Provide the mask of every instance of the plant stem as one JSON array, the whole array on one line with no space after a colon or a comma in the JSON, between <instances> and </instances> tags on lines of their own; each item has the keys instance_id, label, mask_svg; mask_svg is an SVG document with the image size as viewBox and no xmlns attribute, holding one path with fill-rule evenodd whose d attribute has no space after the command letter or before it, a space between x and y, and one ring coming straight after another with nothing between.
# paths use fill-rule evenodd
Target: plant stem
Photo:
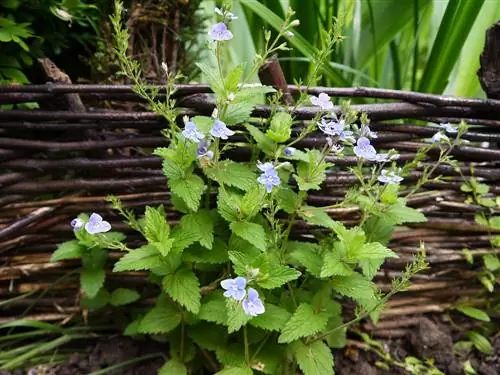
<instances>
[{"instance_id":1,"label":"plant stem","mask_svg":"<svg viewBox=\"0 0 500 375\"><path fill-rule=\"evenodd\" d=\"M247 333L247 327L245 324L243 328L244 334L244 338L245 356L245 361L248 366L250 365L250 360L249 349Z\"/></svg>"}]
</instances>

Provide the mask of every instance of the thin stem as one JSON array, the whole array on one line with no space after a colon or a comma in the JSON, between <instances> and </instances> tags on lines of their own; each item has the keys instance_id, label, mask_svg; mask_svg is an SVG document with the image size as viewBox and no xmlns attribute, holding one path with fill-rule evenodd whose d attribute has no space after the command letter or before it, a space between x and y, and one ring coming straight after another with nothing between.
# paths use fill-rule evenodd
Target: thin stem
<instances>
[{"instance_id":1,"label":"thin stem","mask_svg":"<svg viewBox=\"0 0 500 375\"><path fill-rule=\"evenodd\" d=\"M244 339L245 355L245 361L248 366L250 365L250 358L248 341L247 332L247 327L245 324L243 328L244 335Z\"/></svg>"}]
</instances>

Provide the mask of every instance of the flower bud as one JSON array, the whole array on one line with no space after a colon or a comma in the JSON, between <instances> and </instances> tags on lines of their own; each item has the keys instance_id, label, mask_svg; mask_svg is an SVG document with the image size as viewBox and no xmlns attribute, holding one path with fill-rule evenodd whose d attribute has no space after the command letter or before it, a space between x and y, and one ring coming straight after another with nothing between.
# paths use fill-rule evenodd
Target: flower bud
<instances>
[{"instance_id":1,"label":"flower bud","mask_svg":"<svg viewBox=\"0 0 500 375\"><path fill-rule=\"evenodd\" d=\"M298 19L296 19L292 21L291 20L290 27L296 27L300 25L300 21Z\"/></svg>"}]
</instances>

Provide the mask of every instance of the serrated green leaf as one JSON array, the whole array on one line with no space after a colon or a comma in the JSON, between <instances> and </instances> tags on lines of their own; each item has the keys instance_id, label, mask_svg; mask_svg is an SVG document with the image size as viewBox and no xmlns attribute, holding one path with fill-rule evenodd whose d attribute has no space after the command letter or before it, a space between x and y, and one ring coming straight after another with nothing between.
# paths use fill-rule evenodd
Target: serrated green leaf
<instances>
[{"instance_id":1,"label":"serrated green leaf","mask_svg":"<svg viewBox=\"0 0 500 375\"><path fill-rule=\"evenodd\" d=\"M201 297L199 280L191 269L182 268L177 270L174 274L167 275L163 278L162 285L165 291L171 296L173 300L184 306L187 310L195 314L199 313L201 302L200 304Z\"/></svg>"},{"instance_id":2,"label":"serrated green leaf","mask_svg":"<svg viewBox=\"0 0 500 375\"><path fill-rule=\"evenodd\" d=\"M227 323L228 329L228 333L232 333L237 331L249 321L253 317L246 314L241 304L234 300L230 298L226 298Z\"/></svg>"},{"instance_id":3,"label":"serrated green leaf","mask_svg":"<svg viewBox=\"0 0 500 375\"><path fill-rule=\"evenodd\" d=\"M225 242L220 239L215 238L213 246L211 250L195 245L191 246L182 253L183 260L190 262L195 262L213 264L220 264L225 263L229 260L228 253L228 248Z\"/></svg>"},{"instance_id":4,"label":"serrated green leaf","mask_svg":"<svg viewBox=\"0 0 500 375\"><path fill-rule=\"evenodd\" d=\"M196 127L203 133L208 134L212 128L214 124L214 120L212 117L206 116L195 116L190 119L190 120L195 123Z\"/></svg>"},{"instance_id":5,"label":"serrated green leaf","mask_svg":"<svg viewBox=\"0 0 500 375\"><path fill-rule=\"evenodd\" d=\"M290 345L298 364L304 375L316 375L320 374L325 375L334 374L334 361L331 349L322 341L316 341L308 345L307 345L300 341L296 341Z\"/></svg>"},{"instance_id":6,"label":"serrated green leaf","mask_svg":"<svg viewBox=\"0 0 500 375\"><path fill-rule=\"evenodd\" d=\"M201 322L203 323L193 326L189 326L187 332L188 336L200 347L208 350L214 351L225 346L228 340L227 328L220 325L205 322ZM225 303L222 308L225 309Z\"/></svg>"},{"instance_id":7,"label":"serrated green leaf","mask_svg":"<svg viewBox=\"0 0 500 375\"><path fill-rule=\"evenodd\" d=\"M363 226L363 229L367 236L368 241L373 242L378 242L384 245L388 244L392 236L394 229L394 225L389 223L384 219L383 215L379 216L374 216L369 217L365 222Z\"/></svg>"},{"instance_id":8,"label":"serrated green leaf","mask_svg":"<svg viewBox=\"0 0 500 375\"><path fill-rule=\"evenodd\" d=\"M321 152L319 150L313 149L306 152L308 162L299 162L297 166L297 173L294 177L298 184L299 190L303 191L314 190L319 190L321 185L326 177L326 169L331 165L325 162Z\"/></svg>"},{"instance_id":9,"label":"serrated green leaf","mask_svg":"<svg viewBox=\"0 0 500 375\"><path fill-rule=\"evenodd\" d=\"M132 303L136 301L140 298L140 294L136 291L131 289L123 288L119 288L114 290L111 294L109 303L114 306L120 306Z\"/></svg>"},{"instance_id":10,"label":"serrated green leaf","mask_svg":"<svg viewBox=\"0 0 500 375\"><path fill-rule=\"evenodd\" d=\"M171 237L174 241L172 247L172 253L178 254L182 252L183 250L196 242L199 236L193 228L188 228L184 226L178 226L173 228L171 232Z\"/></svg>"},{"instance_id":11,"label":"serrated green leaf","mask_svg":"<svg viewBox=\"0 0 500 375\"><path fill-rule=\"evenodd\" d=\"M230 260L233 265L234 272L238 275L242 276L246 274L247 266L250 266L256 259L254 255L241 252L242 251L229 251L228 254Z\"/></svg>"},{"instance_id":12,"label":"serrated green leaf","mask_svg":"<svg viewBox=\"0 0 500 375\"><path fill-rule=\"evenodd\" d=\"M238 65L232 68L223 78L224 85L226 92L233 92L237 91L240 80L244 70L244 68L243 64L238 64Z\"/></svg>"},{"instance_id":13,"label":"serrated green leaf","mask_svg":"<svg viewBox=\"0 0 500 375\"><path fill-rule=\"evenodd\" d=\"M203 78L207 79L213 92L218 96L224 96L224 88L222 82L222 77L220 77L218 68L204 63L196 63L197 66L202 72L205 77Z\"/></svg>"},{"instance_id":14,"label":"serrated green leaf","mask_svg":"<svg viewBox=\"0 0 500 375\"><path fill-rule=\"evenodd\" d=\"M261 130L254 126L249 124L244 124L247 130L256 142L258 147L266 154L270 156L274 154L274 151L277 145L261 131Z\"/></svg>"},{"instance_id":15,"label":"serrated green leaf","mask_svg":"<svg viewBox=\"0 0 500 375\"><path fill-rule=\"evenodd\" d=\"M337 251L333 250L325 253L323 259L323 264L320 275L323 279L325 277L336 276L348 276L354 273L351 267L341 258L341 254Z\"/></svg>"},{"instance_id":16,"label":"serrated green leaf","mask_svg":"<svg viewBox=\"0 0 500 375\"><path fill-rule=\"evenodd\" d=\"M197 211L199 207L200 203L201 196L205 189L205 185L203 181L199 176L195 175L191 175L183 179L169 179L168 183L172 193L176 195L182 199L188 207L190 209L193 211Z\"/></svg>"},{"instance_id":17,"label":"serrated green leaf","mask_svg":"<svg viewBox=\"0 0 500 375\"><path fill-rule=\"evenodd\" d=\"M177 359L173 358L165 362L165 363L158 371L158 375L187 375L187 369L183 363Z\"/></svg>"},{"instance_id":18,"label":"serrated green leaf","mask_svg":"<svg viewBox=\"0 0 500 375\"><path fill-rule=\"evenodd\" d=\"M115 263L113 270L115 272L130 271L149 270L158 267L162 264L160 253L156 247L152 245L146 245L131 251L123 256L119 261Z\"/></svg>"},{"instance_id":19,"label":"serrated green leaf","mask_svg":"<svg viewBox=\"0 0 500 375\"><path fill-rule=\"evenodd\" d=\"M248 120L251 116L254 106L254 104L250 102L240 102L236 103L230 103L227 107L223 120L227 125L234 125L242 123Z\"/></svg>"},{"instance_id":20,"label":"serrated green leaf","mask_svg":"<svg viewBox=\"0 0 500 375\"><path fill-rule=\"evenodd\" d=\"M303 337L305 337L313 335L324 330L328 321L328 314L322 313L316 313L311 305L305 303L301 303L295 312L287 322L280 335L278 338L278 343L289 343Z\"/></svg>"},{"instance_id":21,"label":"serrated green leaf","mask_svg":"<svg viewBox=\"0 0 500 375\"><path fill-rule=\"evenodd\" d=\"M272 289L277 288L287 283L287 282L295 280L301 276L301 272L291 267L285 265L277 264L270 264L268 272L258 278L258 285L265 289Z\"/></svg>"},{"instance_id":22,"label":"serrated green leaf","mask_svg":"<svg viewBox=\"0 0 500 375\"><path fill-rule=\"evenodd\" d=\"M266 233L264 229L261 225L255 223L240 221L230 223L230 228L234 234L251 243L261 251L265 251L267 247L267 238Z\"/></svg>"},{"instance_id":23,"label":"serrated green leaf","mask_svg":"<svg viewBox=\"0 0 500 375\"><path fill-rule=\"evenodd\" d=\"M80 244L78 240L71 240L60 244L54 252L51 257L50 262L55 262L67 259L76 259L81 257L85 249L85 247Z\"/></svg>"},{"instance_id":24,"label":"serrated green leaf","mask_svg":"<svg viewBox=\"0 0 500 375\"><path fill-rule=\"evenodd\" d=\"M389 207L387 211L384 216L384 219L388 222L397 225L405 223L415 223L426 222L427 220L424 214L417 210L406 206L406 202L400 197L395 204Z\"/></svg>"},{"instance_id":25,"label":"serrated green leaf","mask_svg":"<svg viewBox=\"0 0 500 375\"><path fill-rule=\"evenodd\" d=\"M348 260L367 260L391 258L400 258L394 252L376 241L371 243L367 243L353 251L348 252Z\"/></svg>"},{"instance_id":26,"label":"serrated green leaf","mask_svg":"<svg viewBox=\"0 0 500 375\"><path fill-rule=\"evenodd\" d=\"M285 211L286 213L290 214L294 213L301 203L298 195L289 188L280 188L276 196L278 203L279 207Z\"/></svg>"},{"instance_id":27,"label":"serrated green leaf","mask_svg":"<svg viewBox=\"0 0 500 375\"><path fill-rule=\"evenodd\" d=\"M205 168L204 170L208 177L218 182L219 184L238 188L245 191L250 190L256 183L257 177L254 171L249 167L243 163L239 163L229 160L223 160L216 165L210 168Z\"/></svg>"},{"instance_id":28,"label":"serrated green leaf","mask_svg":"<svg viewBox=\"0 0 500 375\"><path fill-rule=\"evenodd\" d=\"M358 274L354 274L349 276L333 276L330 280L330 284L335 291L340 294L347 297L351 298L362 305L366 305L367 301L374 300L375 298L374 284L362 276Z\"/></svg>"},{"instance_id":29,"label":"serrated green leaf","mask_svg":"<svg viewBox=\"0 0 500 375\"><path fill-rule=\"evenodd\" d=\"M104 242L120 242L126 239L126 235L120 232L115 232L111 231L113 232L108 232L99 234L99 235L103 241Z\"/></svg>"},{"instance_id":30,"label":"serrated green leaf","mask_svg":"<svg viewBox=\"0 0 500 375\"><path fill-rule=\"evenodd\" d=\"M334 225L334 220L330 218L323 208L314 207L305 205L307 206L302 206L298 212L299 216L308 222L312 224L321 226L332 229Z\"/></svg>"},{"instance_id":31,"label":"serrated green leaf","mask_svg":"<svg viewBox=\"0 0 500 375\"><path fill-rule=\"evenodd\" d=\"M163 243L168 240L170 233L170 227L165 218L165 215L163 207L157 209L153 207L146 206L144 220L144 232L147 240L151 243Z\"/></svg>"},{"instance_id":32,"label":"serrated green leaf","mask_svg":"<svg viewBox=\"0 0 500 375\"><path fill-rule=\"evenodd\" d=\"M266 134L270 139L278 143L282 143L290 139L291 133L291 129L293 122L293 118L289 113L285 112L278 112L274 114L271 120L270 127L267 131Z\"/></svg>"},{"instance_id":33,"label":"serrated green leaf","mask_svg":"<svg viewBox=\"0 0 500 375\"><path fill-rule=\"evenodd\" d=\"M490 317L483 311L479 309L469 306L464 305L460 305L456 307L457 310L470 317L477 320L488 322L490 321Z\"/></svg>"},{"instance_id":34,"label":"serrated green leaf","mask_svg":"<svg viewBox=\"0 0 500 375\"><path fill-rule=\"evenodd\" d=\"M468 337L472 342L476 348L477 349L483 353L487 354L489 355L493 353L493 348L488 339L482 335L477 332L473 331L468 331L467 334Z\"/></svg>"},{"instance_id":35,"label":"serrated green leaf","mask_svg":"<svg viewBox=\"0 0 500 375\"><path fill-rule=\"evenodd\" d=\"M218 361L226 367L245 367L245 354L244 347L243 343L232 342L231 344L216 350L216 357Z\"/></svg>"},{"instance_id":36,"label":"serrated green leaf","mask_svg":"<svg viewBox=\"0 0 500 375\"><path fill-rule=\"evenodd\" d=\"M290 319L291 315L288 311L278 306L266 302L265 307L265 312L262 314L257 316L250 320L249 324L256 327L271 331L281 331L284 327L288 320Z\"/></svg>"},{"instance_id":37,"label":"serrated green leaf","mask_svg":"<svg viewBox=\"0 0 500 375\"><path fill-rule=\"evenodd\" d=\"M500 269L500 261L497 255L495 254L484 254L483 259L485 266L489 271L494 272L499 269Z\"/></svg>"},{"instance_id":38,"label":"serrated green leaf","mask_svg":"<svg viewBox=\"0 0 500 375\"><path fill-rule=\"evenodd\" d=\"M263 185L259 184L249 190L243 197L241 201L241 205L240 210L245 220L249 220L253 218L262 208L265 201L266 191Z\"/></svg>"},{"instance_id":39,"label":"serrated green leaf","mask_svg":"<svg viewBox=\"0 0 500 375\"><path fill-rule=\"evenodd\" d=\"M242 196L228 189L219 189L217 204L217 210L220 215L226 220L230 222L236 221L240 221L240 213L239 209L241 206L241 202Z\"/></svg>"},{"instance_id":40,"label":"serrated green leaf","mask_svg":"<svg viewBox=\"0 0 500 375\"><path fill-rule=\"evenodd\" d=\"M373 278L380 268L385 261L385 259L383 258L379 258L377 259L372 259L362 260L358 262L358 264L361 268L362 269L362 273L367 279L372 280Z\"/></svg>"},{"instance_id":41,"label":"serrated green leaf","mask_svg":"<svg viewBox=\"0 0 500 375\"><path fill-rule=\"evenodd\" d=\"M106 275L105 270L101 268L96 269L94 268L86 268L84 267L80 274L80 282L82 291L91 299L95 297L104 284L105 279Z\"/></svg>"},{"instance_id":42,"label":"serrated green leaf","mask_svg":"<svg viewBox=\"0 0 500 375\"><path fill-rule=\"evenodd\" d=\"M161 295L158 299L157 303L141 320L138 330L139 333L148 334L164 334L169 332L176 328L181 323L181 314L178 308L171 302L167 300Z\"/></svg>"},{"instance_id":43,"label":"serrated green leaf","mask_svg":"<svg viewBox=\"0 0 500 375\"><path fill-rule=\"evenodd\" d=\"M319 245L313 243L293 241L290 241L287 246L287 250L290 252L289 257L294 261L305 267L308 272L315 276L319 277L323 263L323 260L320 254L320 249Z\"/></svg>"},{"instance_id":44,"label":"serrated green leaf","mask_svg":"<svg viewBox=\"0 0 500 375\"><path fill-rule=\"evenodd\" d=\"M223 325L227 325L226 299L222 294L215 294L205 299L201 305L198 315L200 319L219 324Z\"/></svg>"},{"instance_id":45,"label":"serrated green leaf","mask_svg":"<svg viewBox=\"0 0 500 375\"><path fill-rule=\"evenodd\" d=\"M110 294L109 293L106 289L102 288L101 288L97 294L92 298L90 298L87 296L83 296L81 300L81 306L84 308L94 310L100 309L108 304L110 298Z\"/></svg>"},{"instance_id":46,"label":"serrated green leaf","mask_svg":"<svg viewBox=\"0 0 500 375\"><path fill-rule=\"evenodd\" d=\"M183 216L181 220L181 225L189 229L193 233L197 234L197 240L200 244L208 249L212 249L214 238L214 218L211 211L207 210L201 210L196 212L188 214Z\"/></svg>"},{"instance_id":47,"label":"serrated green leaf","mask_svg":"<svg viewBox=\"0 0 500 375\"><path fill-rule=\"evenodd\" d=\"M215 375L251 375L254 373L253 372L250 368L246 367L233 367L229 366L227 367L226 367L222 370L216 373Z\"/></svg>"}]
</instances>

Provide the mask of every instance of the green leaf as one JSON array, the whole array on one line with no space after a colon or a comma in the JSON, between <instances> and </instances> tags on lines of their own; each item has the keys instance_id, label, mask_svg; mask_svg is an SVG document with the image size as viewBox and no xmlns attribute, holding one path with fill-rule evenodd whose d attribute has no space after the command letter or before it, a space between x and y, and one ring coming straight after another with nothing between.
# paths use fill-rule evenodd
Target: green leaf
<instances>
[{"instance_id":1,"label":"green leaf","mask_svg":"<svg viewBox=\"0 0 500 375\"><path fill-rule=\"evenodd\" d=\"M476 348L477 349L483 353L490 355L493 353L493 348L487 338L477 332L473 331L468 331L467 334L468 337L472 342Z\"/></svg>"},{"instance_id":2,"label":"green leaf","mask_svg":"<svg viewBox=\"0 0 500 375\"><path fill-rule=\"evenodd\" d=\"M233 222L229 225L233 233L252 244L260 250L265 251L267 247L267 241L266 234L264 228L260 225L255 223L240 221L236 222Z\"/></svg>"},{"instance_id":3,"label":"green leaf","mask_svg":"<svg viewBox=\"0 0 500 375\"><path fill-rule=\"evenodd\" d=\"M249 190L243 197L241 201L241 205L240 210L243 216L247 220L252 219L262 208L265 201L266 191L263 185L259 184Z\"/></svg>"},{"instance_id":4,"label":"green leaf","mask_svg":"<svg viewBox=\"0 0 500 375\"><path fill-rule=\"evenodd\" d=\"M493 254L484 254L483 259L485 266L489 271L494 272L499 269L500 269L500 261L497 255Z\"/></svg>"},{"instance_id":5,"label":"green leaf","mask_svg":"<svg viewBox=\"0 0 500 375\"><path fill-rule=\"evenodd\" d=\"M308 272L317 277L319 277L323 263L323 260L320 254L321 248L317 244L305 242L290 241L287 246L289 252L289 257L294 261L306 268Z\"/></svg>"},{"instance_id":6,"label":"green leaf","mask_svg":"<svg viewBox=\"0 0 500 375\"><path fill-rule=\"evenodd\" d=\"M123 288L118 288L111 293L111 295L109 303L114 306L120 306L132 303L136 301L140 298L140 294L136 291L131 289Z\"/></svg>"},{"instance_id":7,"label":"green leaf","mask_svg":"<svg viewBox=\"0 0 500 375\"><path fill-rule=\"evenodd\" d=\"M50 262L55 262L67 259L76 259L81 257L85 249L85 247L80 244L78 240L71 240L60 244L54 252L51 257Z\"/></svg>"},{"instance_id":8,"label":"green leaf","mask_svg":"<svg viewBox=\"0 0 500 375\"><path fill-rule=\"evenodd\" d=\"M203 320L223 325L227 325L226 299L221 293L217 293L219 294L214 294L204 299L199 311L198 317Z\"/></svg>"},{"instance_id":9,"label":"green leaf","mask_svg":"<svg viewBox=\"0 0 500 375\"><path fill-rule=\"evenodd\" d=\"M173 228L171 233L171 237L174 241L172 247L172 253L178 254L183 251L183 250L197 241L199 237L199 235L194 228L188 228L184 226L178 226Z\"/></svg>"},{"instance_id":10,"label":"green leaf","mask_svg":"<svg viewBox=\"0 0 500 375\"><path fill-rule=\"evenodd\" d=\"M227 328L217 324L203 322L194 326L189 326L187 332L188 336L200 347L211 351L215 351L220 348L225 347L227 342L228 338ZM222 307L225 316L225 301Z\"/></svg>"},{"instance_id":11,"label":"green leaf","mask_svg":"<svg viewBox=\"0 0 500 375\"><path fill-rule=\"evenodd\" d=\"M80 274L80 282L82 291L91 299L95 297L104 284L105 279L106 275L105 270L101 268L96 269L94 268L86 268L84 267Z\"/></svg>"},{"instance_id":12,"label":"green leaf","mask_svg":"<svg viewBox=\"0 0 500 375\"><path fill-rule=\"evenodd\" d=\"M293 213L297 210L301 203L301 201L297 194L289 188L282 188L278 190L277 198L279 207L289 214Z\"/></svg>"},{"instance_id":13,"label":"green leaf","mask_svg":"<svg viewBox=\"0 0 500 375\"><path fill-rule=\"evenodd\" d=\"M219 69L215 66L211 66L207 64L203 63L196 63L197 67L201 70L205 77L203 78L207 79L213 92L219 97L224 97L224 88L222 83L223 81L221 76L220 78Z\"/></svg>"},{"instance_id":14,"label":"green leaf","mask_svg":"<svg viewBox=\"0 0 500 375\"><path fill-rule=\"evenodd\" d=\"M144 221L144 232L147 240L151 243L164 243L168 240L170 232L170 227L165 218L165 214L164 210L162 206L158 209L148 206L146 206Z\"/></svg>"},{"instance_id":15,"label":"green leaf","mask_svg":"<svg viewBox=\"0 0 500 375\"><path fill-rule=\"evenodd\" d=\"M288 311L278 306L266 302L265 307L265 312L250 320L249 324L256 327L271 331L280 331L284 328L286 323L290 319L291 315Z\"/></svg>"},{"instance_id":16,"label":"green leaf","mask_svg":"<svg viewBox=\"0 0 500 375\"><path fill-rule=\"evenodd\" d=\"M332 229L334 225L334 222L328 215L323 208L319 208L305 205L307 206L302 206L298 212L298 215L309 223Z\"/></svg>"},{"instance_id":17,"label":"green leaf","mask_svg":"<svg viewBox=\"0 0 500 375\"><path fill-rule=\"evenodd\" d=\"M251 375L254 373L253 372L250 368L246 367L237 367L227 366L222 370L216 373L215 375Z\"/></svg>"},{"instance_id":18,"label":"green leaf","mask_svg":"<svg viewBox=\"0 0 500 375\"><path fill-rule=\"evenodd\" d=\"M334 374L334 361L331 349L322 341L316 341L308 345L305 344L301 341L295 341L290 345L298 364L304 375L316 375L321 374L323 375Z\"/></svg>"},{"instance_id":19,"label":"green leaf","mask_svg":"<svg viewBox=\"0 0 500 375\"><path fill-rule=\"evenodd\" d=\"M371 243L366 243L361 247L355 250L348 253L349 258L348 259L349 261L354 260L367 260L391 258L399 258L397 254L396 254L391 250L381 244L377 242L373 242Z\"/></svg>"},{"instance_id":20,"label":"green leaf","mask_svg":"<svg viewBox=\"0 0 500 375\"><path fill-rule=\"evenodd\" d=\"M244 65L242 64L238 64L238 65L234 67L223 77L224 87L226 92L236 92L238 88L238 85L240 82L241 77L244 71Z\"/></svg>"},{"instance_id":21,"label":"green leaf","mask_svg":"<svg viewBox=\"0 0 500 375\"><path fill-rule=\"evenodd\" d=\"M173 274L165 276L162 282L162 285L166 292L171 296L173 300L181 304L189 311L195 314L199 313L201 296L199 280L191 269L181 268Z\"/></svg>"},{"instance_id":22,"label":"green leaf","mask_svg":"<svg viewBox=\"0 0 500 375\"><path fill-rule=\"evenodd\" d=\"M291 267L290 267L276 263L270 264L268 272L261 277L258 278L258 285L265 289L272 289L277 288L287 283L287 282L295 280L301 276L301 272Z\"/></svg>"},{"instance_id":23,"label":"green leaf","mask_svg":"<svg viewBox=\"0 0 500 375\"><path fill-rule=\"evenodd\" d=\"M181 323L181 314L178 308L173 303L168 301L163 296L159 296L156 306L151 309L141 320L138 330L139 333L148 334L164 334L169 332L176 328Z\"/></svg>"},{"instance_id":24,"label":"green leaf","mask_svg":"<svg viewBox=\"0 0 500 375\"><path fill-rule=\"evenodd\" d=\"M308 150L306 154L308 158L308 162L299 162L297 166L297 175L294 176L299 186L299 190L303 191L312 190L319 190L321 185L326 177L325 171L331 165L325 162L322 153L318 150L314 149L312 150Z\"/></svg>"},{"instance_id":25,"label":"green leaf","mask_svg":"<svg viewBox=\"0 0 500 375\"><path fill-rule=\"evenodd\" d=\"M406 206L406 202L400 197L395 204L389 207L387 211L384 216L384 220L393 224L397 225L405 223L415 223L426 222L427 220L424 214L417 210Z\"/></svg>"},{"instance_id":26,"label":"green leaf","mask_svg":"<svg viewBox=\"0 0 500 375\"><path fill-rule=\"evenodd\" d=\"M184 179L171 179L167 181L172 192L183 200L190 210L197 211L199 207L201 195L202 195L205 189L205 185L203 181L199 176L195 175L191 175Z\"/></svg>"},{"instance_id":27,"label":"green leaf","mask_svg":"<svg viewBox=\"0 0 500 375\"><path fill-rule=\"evenodd\" d=\"M204 170L208 177L216 181L221 185L225 185L235 187L245 191L250 190L256 183L257 177L254 171L249 167L243 163L239 163L229 160L223 160L211 168L205 168Z\"/></svg>"},{"instance_id":28,"label":"green leaf","mask_svg":"<svg viewBox=\"0 0 500 375\"><path fill-rule=\"evenodd\" d=\"M190 262L195 262L213 264L221 264L225 263L229 260L228 253L228 248L226 243L220 239L216 238L214 242L212 250L208 250L200 246L191 246L183 252L183 260Z\"/></svg>"},{"instance_id":29,"label":"green leaf","mask_svg":"<svg viewBox=\"0 0 500 375\"><path fill-rule=\"evenodd\" d=\"M269 138L278 143L282 143L290 139L291 133L291 129L293 122L293 118L289 113L285 112L276 112L272 118L270 127L267 131L266 134Z\"/></svg>"},{"instance_id":30,"label":"green leaf","mask_svg":"<svg viewBox=\"0 0 500 375\"><path fill-rule=\"evenodd\" d=\"M82 307L87 309L96 310L101 308L107 305L110 299L110 295L108 291L103 288L101 288L97 294L92 298L90 298L87 296L83 296L81 300L81 305Z\"/></svg>"},{"instance_id":31,"label":"green leaf","mask_svg":"<svg viewBox=\"0 0 500 375\"><path fill-rule=\"evenodd\" d=\"M479 309L469 306L464 305L460 305L456 307L457 310L470 317L477 320L488 322L490 321L490 317L483 311Z\"/></svg>"},{"instance_id":32,"label":"green leaf","mask_svg":"<svg viewBox=\"0 0 500 375\"><path fill-rule=\"evenodd\" d=\"M272 156L277 145L260 130L255 126L248 124L244 124L247 130L256 142L258 147L267 155Z\"/></svg>"},{"instance_id":33,"label":"green leaf","mask_svg":"<svg viewBox=\"0 0 500 375\"><path fill-rule=\"evenodd\" d=\"M303 337L305 337L313 335L324 330L328 321L328 315L324 313L316 313L311 305L305 303L301 303L295 312L287 322L280 335L278 338L278 343L289 343Z\"/></svg>"},{"instance_id":34,"label":"green leaf","mask_svg":"<svg viewBox=\"0 0 500 375\"><path fill-rule=\"evenodd\" d=\"M237 331L249 321L253 317L246 314L241 304L234 300L230 298L226 298L227 323L228 329L228 333L232 333Z\"/></svg>"},{"instance_id":35,"label":"green leaf","mask_svg":"<svg viewBox=\"0 0 500 375\"><path fill-rule=\"evenodd\" d=\"M217 204L217 209L219 214L226 220L230 222L236 221L240 221L240 213L239 209L241 205L241 201L242 197L240 195L233 192L228 189L219 189Z\"/></svg>"},{"instance_id":36,"label":"green leaf","mask_svg":"<svg viewBox=\"0 0 500 375\"><path fill-rule=\"evenodd\" d=\"M113 272L148 270L161 266L162 262L158 250L155 246L151 245L146 245L134 250L133 250L126 254L114 265Z\"/></svg>"},{"instance_id":37,"label":"green leaf","mask_svg":"<svg viewBox=\"0 0 500 375\"><path fill-rule=\"evenodd\" d=\"M336 292L344 296L349 297L353 299L359 303L363 303L366 301L375 299L374 284L370 281L366 279L362 276L358 274L354 274L349 276L335 276L330 279L330 284Z\"/></svg>"},{"instance_id":38,"label":"green leaf","mask_svg":"<svg viewBox=\"0 0 500 375\"><path fill-rule=\"evenodd\" d=\"M362 270L362 273L367 279L372 280L382 265L385 261L384 257L383 258L373 259L360 260L358 263Z\"/></svg>"},{"instance_id":39,"label":"green leaf","mask_svg":"<svg viewBox=\"0 0 500 375\"><path fill-rule=\"evenodd\" d=\"M333 250L334 251L329 251L324 254L323 263L321 270L320 276L323 278L333 276L348 276L353 274L354 272L349 264L348 264L341 258L341 254L337 251Z\"/></svg>"},{"instance_id":40,"label":"green leaf","mask_svg":"<svg viewBox=\"0 0 500 375\"><path fill-rule=\"evenodd\" d=\"M254 104L250 102L241 102L237 103L233 103L229 104L223 118L222 119L228 126L242 123L248 120L251 116L254 106Z\"/></svg>"},{"instance_id":41,"label":"green leaf","mask_svg":"<svg viewBox=\"0 0 500 375\"><path fill-rule=\"evenodd\" d=\"M186 375L188 374L187 369L183 363L177 359L176 358L172 358L166 362L165 363L158 371L158 375Z\"/></svg>"},{"instance_id":42,"label":"green leaf","mask_svg":"<svg viewBox=\"0 0 500 375\"><path fill-rule=\"evenodd\" d=\"M207 210L200 210L200 211L183 216L181 220L181 225L189 229L193 233L197 235L197 240L200 244L208 249L212 249L214 238L213 232L214 230L214 221L213 216L211 211Z\"/></svg>"}]
</instances>

